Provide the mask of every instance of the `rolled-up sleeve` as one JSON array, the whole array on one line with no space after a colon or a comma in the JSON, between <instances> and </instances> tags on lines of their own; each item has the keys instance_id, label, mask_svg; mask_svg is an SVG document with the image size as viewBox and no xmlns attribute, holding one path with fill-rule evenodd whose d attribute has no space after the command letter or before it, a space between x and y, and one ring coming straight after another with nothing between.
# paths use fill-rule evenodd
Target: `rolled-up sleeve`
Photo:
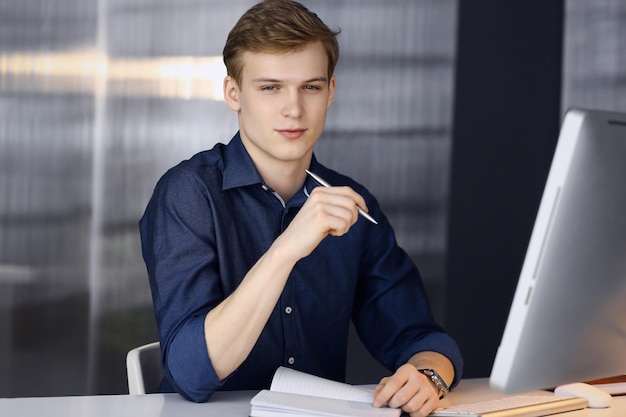
<instances>
[{"instance_id":1,"label":"rolled-up sleeve","mask_svg":"<svg viewBox=\"0 0 626 417\"><path fill-rule=\"evenodd\" d=\"M164 175L155 188L152 198L139 224L142 243L142 251L148 272L161 344L163 373L168 385L185 397L196 402L206 401L222 384L219 380L209 358L204 333L204 319L209 310L219 303L223 297L218 278L214 231L211 219L210 200L206 186L191 173L180 169L173 169Z\"/></svg>"},{"instance_id":2,"label":"rolled-up sleeve","mask_svg":"<svg viewBox=\"0 0 626 417\"><path fill-rule=\"evenodd\" d=\"M164 367L171 383L175 390L188 399L197 402L207 401L214 392L219 389L222 385L208 357L208 353L204 336L204 316L194 316L188 320L176 333L167 347L168 351L165 352L166 363Z\"/></svg>"}]
</instances>

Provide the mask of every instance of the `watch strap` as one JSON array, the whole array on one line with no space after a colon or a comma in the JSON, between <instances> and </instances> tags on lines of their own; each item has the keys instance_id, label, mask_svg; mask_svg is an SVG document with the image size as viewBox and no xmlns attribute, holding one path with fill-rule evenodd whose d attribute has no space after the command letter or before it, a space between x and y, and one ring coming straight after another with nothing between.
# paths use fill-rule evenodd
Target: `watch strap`
<instances>
[{"instance_id":1,"label":"watch strap","mask_svg":"<svg viewBox=\"0 0 626 417\"><path fill-rule=\"evenodd\" d=\"M440 375L433 369L418 369L418 371L426 376L433 385L438 391L439 395L439 399L443 398L448 394L449 390L448 386Z\"/></svg>"}]
</instances>

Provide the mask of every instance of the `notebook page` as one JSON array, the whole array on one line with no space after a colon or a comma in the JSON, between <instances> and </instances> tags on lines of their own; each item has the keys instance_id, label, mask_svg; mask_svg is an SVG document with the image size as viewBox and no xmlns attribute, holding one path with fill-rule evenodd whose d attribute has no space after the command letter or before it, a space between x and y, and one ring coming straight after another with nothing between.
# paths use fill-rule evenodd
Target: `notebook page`
<instances>
[{"instance_id":1,"label":"notebook page","mask_svg":"<svg viewBox=\"0 0 626 417\"><path fill-rule=\"evenodd\" d=\"M323 397L363 402L370 404L373 402L373 390L358 387L348 384L330 380L284 367L279 367L276 372L272 381L270 390L290 393L303 394L318 397Z\"/></svg>"},{"instance_id":2,"label":"notebook page","mask_svg":"<svg viewBox=\"0 0 626 417\"><path fill-rule=\"evenodd\" d=\"M401 413L401 409L381 408L375 408L371 404L355 401L342 400L331 398L323 398L297 394L262 390L251 401L251 411L250 415L253 417L285 415L301 416L306 416L379 417L400 417Z\"/></svg>"}]
</instances>

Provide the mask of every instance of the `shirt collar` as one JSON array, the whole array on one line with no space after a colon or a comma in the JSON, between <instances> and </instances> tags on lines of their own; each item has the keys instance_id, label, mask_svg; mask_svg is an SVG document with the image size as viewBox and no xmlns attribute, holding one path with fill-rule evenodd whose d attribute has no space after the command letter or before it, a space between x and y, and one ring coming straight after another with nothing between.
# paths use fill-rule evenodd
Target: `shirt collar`
<instances>
[{"instance_id":1,"label":"shirt collar","mask_svg":"<svg viewBox=\"0 0 626 417\"><path fill-rule=\"evenodd\" d=\"M239 132L237 132L226 147L224 154L224 169L222 189L224 190L256 184L262 184L263 180L242 142Z\"/></svg>"},{"instance_id":2,"label":"shirt collar","mask_svg":"<svg viewBox=\"0 0 626 417\"><path fill-rule=\"evenodd\" d=\"M265 184L261 176L244 146L238 131L226 147L224 154L224 168L222 188L224 190L256 184ZM303 187L309 192L318 185L313 179L308 176ZM310 167L311 172L317 172L321 166L317 161L315 155L313 155Z\"/></svg>"}]
</instances>

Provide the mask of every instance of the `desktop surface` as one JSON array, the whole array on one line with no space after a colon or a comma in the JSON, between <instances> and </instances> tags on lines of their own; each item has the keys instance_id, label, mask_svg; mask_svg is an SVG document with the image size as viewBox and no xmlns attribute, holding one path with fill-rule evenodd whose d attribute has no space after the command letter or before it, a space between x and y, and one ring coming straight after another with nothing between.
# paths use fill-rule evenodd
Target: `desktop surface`
<instances>
[{"instance_id":1,"label":"desktop surface","mask_svg":"<svg viewBox=\"0 0 626 417\"><path fill-rule=\"evenodd\" d=\"M234 391L232 392L217 392L208 403L193 403L176 394L120 395L54 397L43 397L0 399L0 417L44 416L49 417L185 417L248 417L250 410L250 400L258 391Z\"/></svg>"},{"instance_id":2,"label":"desktop surface","mask_svg":"<svg viewBox=\"0 0 626 417\"><path fill-rule=\"evenodd\" d=\"M217 392L208 403L197 404L188 401L176 394L154 394L133 396L125 395L19 398L0 398L0 416L14 417L42 415L48 417L108 417L112 416L123 417L248 417L250 409L250 400L258 391L237 391L233 392ZM488 379L465 379L441 402L442 406L448 406L487 400L502 397L503 394L489 387ZM606 409L585 409L566 413L558 414L559 417L626 417L626 396L615 396L613 400L613 407Z\"/></svg>"}]
</instances>

